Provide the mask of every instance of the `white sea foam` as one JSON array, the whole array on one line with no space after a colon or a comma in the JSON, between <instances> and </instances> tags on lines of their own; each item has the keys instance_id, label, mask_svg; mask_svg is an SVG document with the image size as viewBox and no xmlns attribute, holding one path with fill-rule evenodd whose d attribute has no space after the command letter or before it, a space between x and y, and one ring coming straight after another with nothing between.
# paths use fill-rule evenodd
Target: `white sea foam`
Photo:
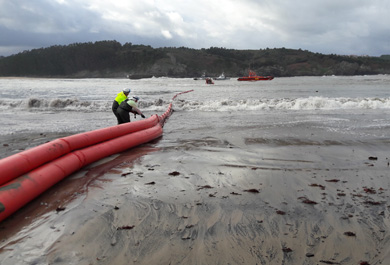
<instances>
[{"instance_id":1,"label":"white sea foam","mask_svg":"<svg viewBox=\"0 0 390 265\"><path fill-rule=\"evenodd\" d=\"M316 97L301 98L291 99L287 98L275 99L254 99L238 100L224 99L200 101L194 100L177 100L172 103L176 110L191 111L240 111L244 110L248 111L265 110L322 110L353 109L390 109L390 98L338 98ZM4 110L9 109L16 109L42 111L80 111L87 112L106 111L111 109L112 101L96 100L80 100L76 98L61 98L49 99L29 98L22 100L0 100L0 108ZM149 101L143 101L139 103L140 108L151 111L163 111L171 101L160 99Z\"/></svg>"},{"instance_id":2,"label":"white sea foam","mask_svg":"<svg viewBox=\"0 0 390 265\"><path fill-rule=\"evenodd\" d=\"M317 135L322 132L336 131L341 135L347 134L361 136L388 137L386 133L389 127L390 99L388 92L389 76L375 76L371 77L312 77L278 78L271 82L253 83L242 83L232 80L217 82L212 86L190 79L164 79L154 78L142 80L110 79L0 79L0 135L28 132L72 132L87 131L114 125L116 124L116 119L111 110L112 103L118 92L127 87L132 88L132 94L140 97L139 107L147 116L164 113L171 102L173 96L181 92L192 91L174 99L172 108L181 115L173 115L167 129L171 133L180 129L197 130L207 128L207 133L202 132L200 137L207 135L212 128L221 128L227 132L236 128L250 136L259 134L272 137L286 135L290 136L290 128L302 127L306 131L308 127L316 131L309 135Z\"/></svg>"},{"instance_id":3,"label":"white sea foam","mask_svg":"<svg viewBox=\"0 0 390 265\"><path fill-rule=\"evenodd\" d=\"M197 110L202 111L238 111L245 110L249 111L262 110L315 110L360 109L390 109L390 98L337 98L315 97L309 97L307 98L302 98L290 99L286 98L282 99L266 99L230 100L226 99L222 100L213 100L201 102L187 101L180 102L180 104L174 104L176 109L191 111Z\"/></svg>"}]
</instances>

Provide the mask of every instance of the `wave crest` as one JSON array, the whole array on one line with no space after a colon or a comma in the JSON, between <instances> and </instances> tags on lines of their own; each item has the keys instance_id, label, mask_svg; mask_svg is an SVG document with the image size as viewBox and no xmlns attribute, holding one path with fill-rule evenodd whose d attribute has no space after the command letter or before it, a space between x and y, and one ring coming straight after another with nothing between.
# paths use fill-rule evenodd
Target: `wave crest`
<instances>
[{"instance_id":1,"label":"wave crest","mask_svg":"<svg viewBox=\"0 0 390 265\"><path fill-rule=\"evenodd\" d=\"M247 99L239 100L223 99L206 101L188 100L179 99L174 101L174 107L176 110L191 111L236 111L277 110L326 110L349 109L390 109L390 98L338 98L316 97L309 97L307 98L298 98L292 99L288 98L270 99ZM106 111L111 110L112 100L81 100L76 98L54 99L29 98L24 100L0 100L0 109L20 109L42 111L95 111ZM159 98L159 99L147 101L140 101L139 105L142 110L153 111L164 111L170 102Z\"/></svg>"}]
</instances>

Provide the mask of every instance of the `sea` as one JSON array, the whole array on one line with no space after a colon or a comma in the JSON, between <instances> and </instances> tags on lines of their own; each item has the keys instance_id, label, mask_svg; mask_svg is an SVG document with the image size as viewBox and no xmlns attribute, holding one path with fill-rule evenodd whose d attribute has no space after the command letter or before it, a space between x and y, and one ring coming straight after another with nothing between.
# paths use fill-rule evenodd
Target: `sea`
<instances>
[{"instance_id":1,"label":"sea","mask_svg":"<svg viewBox=\"0 0 390 265\"><path fill-rule=\"evenodd\" d=\"M369 76L280 77L269 81L243 82L233 78L226 80L215 80L213 84L206 84L204 80L195 80L191 78L168 78L164 77L134 80L126 79L97 79L25 78L0 78L0 135L11 135L45 133L74 134L116 125L116 120L111 110L111 106L116 94L126 87L131 89L131 95L140 97L139 106L147 117L155 114L162 115L172 101L174 111L164 126L163 140L158 144L163 144L167 138L172 145L172 141L189 139L193 141L209 137L213 137L235 143L245 148L245 141L255 141L261 144L286 144L315 142L321 144L331 140L340 142L389 139L390 119L390 75L376 75ZM180 95L172 100L177 93L192 91ZM132 121L137 120L131 116Z\"/></svg>"}]
</instances>

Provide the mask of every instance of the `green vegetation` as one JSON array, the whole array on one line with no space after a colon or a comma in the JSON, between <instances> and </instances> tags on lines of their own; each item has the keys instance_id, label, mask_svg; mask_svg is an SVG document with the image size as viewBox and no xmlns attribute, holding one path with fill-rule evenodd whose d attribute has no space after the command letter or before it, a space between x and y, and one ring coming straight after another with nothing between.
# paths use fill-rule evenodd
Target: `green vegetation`
<instances>
[{"instance_id":1,"label":"green vegetation","mask_svg":"<svg viewBox=\"0 0 390 265\"><path fill-rule=\"evenodd\" d=\"M198 77L205 71L207 76L217 76L224 72L226 76L240 76L247 75L249 68L260 75L287 76L352 75L390 74L390 55L384 55L380 57L327 55L307 51L283 48L251 50L240 50L212 47L208 49L193 49L182 47L153 48L149 46L127 43L123 45L116 41L100 41L93 43L77 43L65 46L53 46L24 52L6 57L0 57L0 76L54 77L124 77L128 76L132 78L154 76L185 77Z\"/></svg>"}]
</instances>

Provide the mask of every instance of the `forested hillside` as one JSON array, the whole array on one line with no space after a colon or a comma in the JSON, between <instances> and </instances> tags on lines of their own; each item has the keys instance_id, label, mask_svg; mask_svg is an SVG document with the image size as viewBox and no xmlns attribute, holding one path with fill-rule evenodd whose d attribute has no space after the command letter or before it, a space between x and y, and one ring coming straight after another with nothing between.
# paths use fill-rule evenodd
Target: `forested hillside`
<instances>
[{"instance_id":1,"label":"forested hillside","mask_svg":"<svg viewBox=\"0 0 390 265\"><path fill-rule=\"evenodd\" d=\"M217 76L224 72L226 76L245 76L250 68L260 75L289 76L332 75L355 75L390 74L390 55L385 55L380 57L327 55L307 51L282 48L250 50L240 50L212 47L208 49L193 49L182 47L153 48L149 46L127 43L123 45L116 41L100 41L93 43L77 43L65 46L53 46L46 48L36 49L5 57L0 58L0 76L53 77L125 77L136 78L156 76L179 77L196 77L205 72L207 76Z\"/></svg>"}]
</instances>

